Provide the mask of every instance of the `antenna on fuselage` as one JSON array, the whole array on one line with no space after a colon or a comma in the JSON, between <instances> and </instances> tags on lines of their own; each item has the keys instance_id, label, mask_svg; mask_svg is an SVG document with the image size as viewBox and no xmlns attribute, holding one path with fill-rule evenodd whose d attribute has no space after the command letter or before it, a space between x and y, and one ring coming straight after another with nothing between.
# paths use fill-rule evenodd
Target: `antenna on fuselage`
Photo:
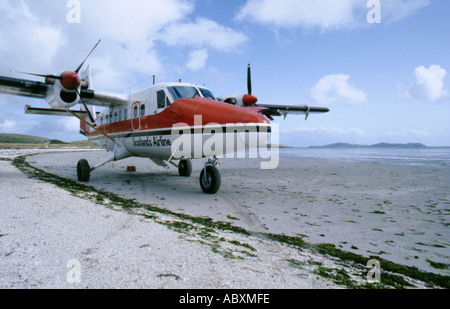
<instances>
[{"instance_id":1,"label":"antenna on fuselage","mask_svg":"<svg viewBox=\"0 0 450 309\"><path fill-rule=\"evenodd\" d=\"M156 83L156 75L153 75L153 85L157 84Z\"/></svg>"}]
</instances>

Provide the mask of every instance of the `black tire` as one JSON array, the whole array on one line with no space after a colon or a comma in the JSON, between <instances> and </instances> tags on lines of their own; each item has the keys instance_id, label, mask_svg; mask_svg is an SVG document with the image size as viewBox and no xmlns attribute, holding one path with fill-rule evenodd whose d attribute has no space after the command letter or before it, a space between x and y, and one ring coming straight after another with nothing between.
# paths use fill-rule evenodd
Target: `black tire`
<instances>
[{"instance_id":1,"label":"black tire","mask_svg":"<svg viewBox=\"0 0 450 309\"><path fill-rule=\"evenodd\" d=\"M190 177L192 173L192 164L191 160L184 159L180 161L178 167L179 175L183 177Z\"/></svg>"},{"instance_id":2,"label":"black tire","mask_svg":"<svg viewBox=\"0 0 450 309\"><path fill-rule=\"evenodd\" d=\"M88 161L83 159L78 162L77 168L77 172L78 180L82 182L89 182L91 169L89 165Z\"/></svg>"},{"instance_id":3,"label":"black tire","mask_svg":"<svg viewBox=\"0 0 450 309\"><path fill-rule=\"evenodd\" d=\"M205 173L205 169L203 169L200 175L199 182L200 180L200 185L204 193L209 194L215 194L219 191L221 184L221 177L220 173L216 167L214 166L207 166L206 169L206 177L204 178Z\"/></svg>"}]
</instances>

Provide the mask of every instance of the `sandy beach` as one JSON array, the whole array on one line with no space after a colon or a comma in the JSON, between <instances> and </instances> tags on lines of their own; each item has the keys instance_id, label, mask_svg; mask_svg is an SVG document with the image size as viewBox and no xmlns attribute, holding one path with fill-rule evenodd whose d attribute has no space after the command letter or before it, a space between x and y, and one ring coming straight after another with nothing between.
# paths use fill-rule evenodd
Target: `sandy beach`
<instances>
[{"instance_id":1,"label":"sandy beach","mask_svg":"<svg viewBox=\"0 0 450 309\"><path fill-rule=\"evenodd\" d=\"M194 161L194 172L191 178L180 178L175 168L165 169L157 166L147 159L132 158L106 165L93 173L89 185L99 192L110 192L141 204L168 210L172 213L153 212L149 209L131 210L118 209L104 200L96 202L78 196L52 184L29 178L8 161L23 152L5 151L0 154L0 184L2 193L0 231L0 288L7 288L317 288L343 288L342 284L318 274L317 269L345 269L355 282L365 283L360 275L366 268L306 249L301 249L260 235L273 234L295 237L311 244L328 243L344 251L367 257L373 256L428 272L449 276L449 269L437 269L432 263L449 264L448 219L450 203L450 165L432 169L424 166L385 164L374 162L341 162L283 157L277 170L260 170L258 160L221 160L222 187L217 195L204 195L197 181L204 161ZM93 163L102 160L103 151L41 153L27 159L32 166L67 179L76 180L76 162L83 157ZM243 233L202 227L182 219L182 215L211 219L215 222L226 222L249 233ZM74 260L80 263L81 283L70 283L67 276L71 269L67 263ZM136 166L136 173L126 173L127 166ZM415 286L423 287L428 285L416 281Z\"/></svg>"}]
</instances>

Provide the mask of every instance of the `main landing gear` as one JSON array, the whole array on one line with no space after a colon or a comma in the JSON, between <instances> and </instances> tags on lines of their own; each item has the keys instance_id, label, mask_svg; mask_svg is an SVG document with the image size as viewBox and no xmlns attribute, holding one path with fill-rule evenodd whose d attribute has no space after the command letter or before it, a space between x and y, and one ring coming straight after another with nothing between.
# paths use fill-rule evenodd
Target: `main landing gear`
<instances>
[{"instance_id":1,"label":"main landing gear","mask_svg":"<svg viewBox=\"0 0 450 309\"><path fill-rule=\"evenodd\" d=\"M210 159L206 162L202 171L201 171L199 179L200 185L204 193L209 194L214 194L218 192L220 188L221 184L221 176L219 170L217 169L218 163L216 158ZM95 169L104 164L104 162L93 168L91 168L87 160L83 159L78 162L77 169L77 174L79 182L89 182L90 178L90 173ZM192 172L192 164L191 160L187 159L183 159L179 162L178 167L179 175L183 177L187 177L191 176Z\"/></svg>"},{"instance_id":2,"label":"main landing gear","mask_svg":"<svg viewBox=\"0 0 450 309\"><path fill-rule=\"evenodd\" d=\"M214 194L218 192L220 188L221 184L221 177L220 173L217 168L218 164L217 159L215 158L213 159L209 159L207 163L206 162L204 168L201 172L199 180L202 189L204 193L209 194Z\"/></svg>"},{"instance_id":3,"label":"main landing gear","mask_svg":"<svg viewBox=\"0 0 450 309\"><path fill-rule=\"evenodd\" d=\"M214 194L218 192L220 188L221 184L221 177L220 173L217 168L218 164L219 165L216 158L212 159L209 159L205 164L204 168L201 172L199 179L200 185L204 193L209 194ZM179 161L178 167L179 175L183 177L189 177L192 172L192 163L190 159L183 159Z\"/></svg>"},{"instance_id":4,"label":"main landing gear","mask_svg":"<svg viewBox=\"0 0 450 309\"><path fill-rule=\"evenodd\" d=\"M91 167L90 166L88 162L88 161L83 159L78 162L77 168L77 172L78 180L81 182L89 182L90 178Z\"/></svg>"}]
</instances>

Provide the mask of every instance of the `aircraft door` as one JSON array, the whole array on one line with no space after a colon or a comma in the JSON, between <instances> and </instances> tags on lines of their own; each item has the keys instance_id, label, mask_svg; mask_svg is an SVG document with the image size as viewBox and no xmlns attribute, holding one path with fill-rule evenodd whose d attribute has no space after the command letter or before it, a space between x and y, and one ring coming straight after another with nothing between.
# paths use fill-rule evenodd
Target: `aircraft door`
<instances>
[{"instance_id":1,"label":"aircraft door","mask_svg":"<svg viewBox=\"0 0 450 309\"><path fill-rule=\"evenodd\" d=\"M135 131L140 130L141 125L140 116L140 109L141 105L140 102L137 102L133 103L131 112L132 126L132 130Z\"/></svg>"}]
</instances>

